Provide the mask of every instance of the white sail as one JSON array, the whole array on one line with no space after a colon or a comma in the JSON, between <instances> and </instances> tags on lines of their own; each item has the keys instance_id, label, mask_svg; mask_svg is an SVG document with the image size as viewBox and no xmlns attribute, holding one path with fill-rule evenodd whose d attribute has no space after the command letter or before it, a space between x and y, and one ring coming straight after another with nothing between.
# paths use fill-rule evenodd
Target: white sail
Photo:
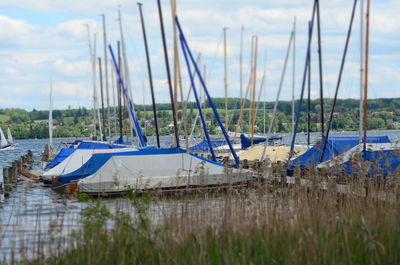
<instances>
[{"instance_id":1,"label":"white sail","mask_svg":"<svg viewBox=\"0 0 400 265\"><path fill-rule=\"evenodd\" d=\"M2 129L0 127L0 140L1 146L5 146L9 144L8 143L6 139Z\"/></svg>"},{"instance_id":2,"label":"white sail","mask_svg":"<svg viewBox=\"0 0 400 265\"><path fill-rule=\"evenodd\" d=\"M8 126L7 129L7 138L8 144L13 144L13 139L10 128Z\"/></svg>"}]
</instances>

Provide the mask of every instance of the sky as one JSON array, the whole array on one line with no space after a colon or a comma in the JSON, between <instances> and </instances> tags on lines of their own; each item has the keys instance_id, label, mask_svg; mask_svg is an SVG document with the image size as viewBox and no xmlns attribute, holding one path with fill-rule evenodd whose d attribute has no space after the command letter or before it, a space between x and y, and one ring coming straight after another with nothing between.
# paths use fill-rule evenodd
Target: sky
<instances>
[{"instance_id":1,"label":"sky","mask_svg":"<svg viewBox=\"0 0 400 265\"><path fill-rule=\"evenodd\" d=\"M118 7L121 11L134 103L151 103L144 48L137 3L129 0L68 0L43 0L39 1L27 0L10 1L0 0L0 108L48 109L50 80L52 80L54 91L54 107L60 109L71 107L91 107L93 103L92 69L90 63L87 32L84 24L89 25L92 45L96 34L96 56L104 57L101 14L105 14L108 42L115 48L120 35L118 23ZM207 84L212 97L224 97L223 27L227 27L228 96L240 97L240 47L241 29L243 25L243 82L245 87L250 75L251 41L253 35L258 36L257 90L259 88L265 68L265 93L261 94L261 100L274 101L276 96L290 34L296 16L295 98L299 98L306 55L308 22L311 17L313 0L255 0L241 1L201 0L178 0L178 15L190 47L196 56L201 53L201 69L205 64ZM369 98L400 97L400 15L400 0L372 0L371 10L369 92ZM324 93L326 97L333 97L336 85L353 3L351 0L321 1L321 23ZM162 103L169 102L169 97L156 0L143 0L143 7L156 93L156 101ZM360 82L360 8L358 4L342 81L339 92L339 98L358 98ZM319 84L317 53L317 36L314 30L312 46L312 98L318 98ZM162 0L170 60L172 59L173 41L170 1ZM293 58L291 55L280 99L290 100L292 96L292 76ZM188 72L182 58L181 63L182 80L186 94L189 86ZM111 105L114 100L110 94ZM109 72L114 69L109 65ZM96 81L99 88L98 75Z\"/></svg>"}]
</instances>

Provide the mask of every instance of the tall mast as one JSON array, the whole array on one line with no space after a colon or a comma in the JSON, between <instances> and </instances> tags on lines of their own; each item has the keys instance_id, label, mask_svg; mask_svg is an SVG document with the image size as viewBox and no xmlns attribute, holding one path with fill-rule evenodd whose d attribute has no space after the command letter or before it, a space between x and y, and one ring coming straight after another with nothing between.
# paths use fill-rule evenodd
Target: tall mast
<instances>
[{"instance_id":1,"label":"tall mast","mask_svg":"<svg viewBox=\"0 0 400 265\"><path fill-rule=\"evenodd\" d=\"M292 134L294 134L295 120L295 85L296 79L295 81L296 69L296 17L294 17L293 28L292 35L293 33L293 52L292 50L293 55L292 69L292 116Z\"/></svg>"},{"instance_id":2,"label":"tall mast","mask_svg":"<svg viewBox=\"0 0 400 265\"><path fill-rule=\"evenodd\" d=\"M123 140L123 126L122 107L122 90L120 82L117 83L118 92L117 97L118 95L119 116L119 138L122 142ZM120 70L121 68L121 48L120 41L118 41L118 63ZM121 74L122 76L122 73ZM118 81L118 78L117 79Z\"/></svg>"},{"instance_id":3,"label":"tall mast","mask_svg":"<svg viewBox=\"0 0 400 265\"><path fill-rule=\"evenodd\" d=\"M121 72L122 73L124 73L124 80L123 80L128 93L128 95L133 101L132 94L132 90L130 82L129 67L127 59L126 48L123 30L122 23L122 19L120 7L119 5L118 11L118 15L120 34L121 39L122 57L122 64L120 64ZM129 111L128 110L128 115L132 118L127 120L129 120L129 130L132 137L133 137L133 117L131 117L131 115ZM128 101L124 96L124 102L127 103ZM128 133L126 136L127 140L128 138ZM126 109L127 105L125 104ZM125 107L124 109L125 112Z\"/></svg>"},{"instance_id":4,"label":"tall mast","mask_svg":"<svg viewBox=\"0 0 400 265\"><path fill-rule=\"evenodd\" d=\"M174 40L173 45L173 51L174 75L174 82L173 86L174 90L174 96L175 110L178 114L178 107L179 109L178 102L178 55L178 51L177 34L177 30L175 26L174 19L176 16L176 1L172 0L171 6L173 25L173 36Z\"/></svg>"},{"instance_id":5,"label":"tall mast","mask_svg":"<svg viewBox=\"0 0 400 265\"><path fill-rule=\"evenodd\" d=\"M109 142L111 139L111 129L110 110L110 101L109 90L108 71L108 65L107 42L106 25L106 21L104 13L102 16L103 27L103 31L104 51L104 64L105 78L104 76L106 91L107 114L108 126L108 130Z\"/></svg>"},{"instance_id":6,"label":"tall mast","mask_svg":"<svg viewBox=\"0 0 400 265\"><path fill-rule=\"evenodd\" d=\"M254 134L255 118L256 120L255 114L255 110L256 92L256 86L257 72L257 68L258 50L258 38L256 35L255 40L255 48L254 63L253 82L253 88L252 107L252 117L251 136L251 145L253 144L254 138Z\"/></svg>"},{"instance_id":7,"label":"tall mast","mask_svg":"<svg viewBox=\"0 0 400 265\"><path fill-rule=\"evenodd\" d=\"M270 122L267 135L266 138L269 139L271 134L275 119L281 91L283 86L284 81L288 62L292 43L292 41L294 45L294 31L292 31L290 35L288 46L286 54L283 68L281 76L277 94L271 119ZM266 140L261 158L261 160L265 160L266 149L268 142Z\"/></svg>"},{"instance_id":8,"label":"tall mast","mask_svg":"<svg viewBox=\"0 0 400 265\"><path fill-rule=\"evenodd\" d=\"M92 68L92 75L93 95L93 131L93 136L96 137L96 97L95 99L96 83L95 70L93 56L93 51L92 47L91 40L90 28L88 24L84 24L87 30L88 41L89 55L90 61Z\"/></svg>"},{"instance_id":9,"label":"tall mast","mask_svg":"<svg viewBox=\"0 0 400 265\"><path fill-rule=\"evenodd\" d=\"M50 77L50 87L49 104L49 119L48 123L49 131L49 147L51 151L52 149L53 129L53 117L52 113L53 109L53 86L52 77Z\"/></svg>"},{"instance_id":10,"label":"tall mast","mask_svg":"<svg viewBox=\"0 0 400 265\"><path fill-rule=\"evenodd\" d=\"M142 10L142 3L137 3L139 8L141 22L142 26L142 30L145 49L146 55L148 73L149 79L149 83L151 92L153 115L155 126L156 132L157 146L160 147L160 141L158 124L156 106L154 91L153 80L152 76L151 65L148 47L147 39L144 20Z\"/></svg>"},{"instance_id":11,"label":"tall mast","mask_svg":"<svg viewBox=\"0 0 400 265\"><path fill-rule=\"evenodd\" d=\"M228 90L227 71L227 32L228 28L225 27L223 30L224 34L224 82L225 100L225 127L229 132L228 125Z\"/></svg>"},{"instance_id":12,"label":"tall mast","mask_svg":"<svg viewBox=\"0 0 400 265\"><path fill-rule=\"evenodd\" d=\"M310 133L311 115L311 53L310 55L310 59L308 62L308 92L307 111L307 145L309 148L310 144ZM311 23L309 20L309 37L311 37ZM321 122L322 131L323 129L322 123Z\"/></svg>"},{"instance_id":13,"label":"tall mast","mask_svg":"<svg viewBox=\"0 0 400 265\"><path fill-rule=\"evenodd\" d=\"M240 59L239 57L240 65L240 101L244 100L243 99L243 39L244 31L244 27L242 24L241 29L240 47Z\"/></svg>"},{"instance_id":14,"label":"tall mast","mask_svg":"<svg viewBox=\"0 0 400 265\"><path fill-rule=\"evenodd\" d=\"M320 9L319 0L316 0L317 6L317 24L318 42L318 46L319 66L319 72L320 92L320 111L321 131L321 135L324 136L324 129L325 125L324 118L324 109L323 88L323 81L322 60L321 39L320 13ZM311 73L311 68L310 71Z\"/></svg>"},{"instance_id":15,"label":"tall mast","mask_svg":"<svg viewBox=\"0 0 400 265\"><path fill-rule=\"evenodd\" d=\"M359 137L360 141L359 142L361 143L363 139L363 123L364 119L363 118L364 114L363 112L364 82L364 0L360 0L360 92L359 113Z\"/></svg>"},{"instance_id":16,"label":"tall mast","mask_svg":"<svg viewBox=\"0 0 400 265\"><path fill-rule=\"evenodd\" d=\"M330 114L329 118L326 132L325 136L323 140L323 146L319 161L320 162L322 162L325 154L326 146L328 140L332 122L334 110L336 105L337 99L338 94L342 78L344 66L348 50L349 43L351 35L354 18L356 8L358 0L354 0L350 21L350 23L347 34L345 46L342 58L340 67L339 74L335 91L335 94Z\"/></svg>"},{"instance_id":17,"label":"tall mast","mask_svg":"<svg viewBox=\"0 0 400 265\"><path fill-rule=\"evenodd\" d=\"M118 84L117 86L117 90L115 85L116 79L114 75L114 71L111 71L112 89L113 105L113 110L114 128L114 132L116 137L118 137L117 117L116 105L116 101L115 96L116 98L116 93L118 93ZM112 63L112 60L110 60L110 63Z\"/></svg>"},{"instance_id":18,"label":"tall mast","mask_svg":"<svg viewBox=\"0 0 400 265\"><path fill-rule=\"evenodd\" d=\"M160 0L157 0L158 6L159 17L161 30L163 45L165 61L166 68L168 81L170 97L172 110L174 127L174 132L175 138L174 136L175 143L178 148L180 147L179 139L179 135L177 121L177 115L176 110L173 93L172 83L169 64L167 45L166 40L164 26L162 11L161 4Z\"/></svg>"},{"instance_id":19,"label":"tall mast","mask_svg":"<svg viewBox=\"0 0 400 265\"><path fill-rule=\"evenodd\" d=\"M186 150L189 149L188 126L187 122L186 105L184 97L184 94L182 82L180 70L179 50L178 43L178 33L177 28L175 24L175 17L177 17L177 0L171 0L171 4L172 22L174 38L174 84L176 99L176 106L178 112L178 99L177 101L178 86L180 91L181 101L182 117L182 121L184 128L185 144Z\"/></svg>"},{"instance_id":20,"label":"tall mast","mask_svg":"<svg viewBox=\"0 0 400 265\"><path fill-rule=\"evenodd\" d=\"M307 75L307 70L308 62L310 58L310 54L311 52L310 47L311 45L313 28L315 16L316 3L314 1L313 12L312 10L311 29L311 36L309 39L307 46L307 51L304 70L303 75L301 89L299 103L297 109L295 125L292 137L288 160L289 162L294 152L294 148L296 137L300 115L300 113L304 97L305 84Z\"/></svg>"},{"instance_id":21,"label":"tall mast","mask_svg":"<svg viewBox=\"0 0 400 265\"><path fill-rule=\"evenodd\" d=\"M364 109L363 107L364 115L363 119L364 141L363 146L364 156L366 155L365 150L366 152L367 132L367 126L368 112L367 114L368 106L368 81L369 61L369 37L370 17L370 0L368 0L367 4L366 23L366 40L365 38L366 43L365 48L366 46L365 55L365 68L364 99Z\"/></svg>"},{"instance_id":22,"label":"tall mast","mask_svg":"<svg viewBox=\"0 0 400 265\"><path fill-rule=\"evenodd\" d=\"M251 115L252 111L251 106L251 100L253 91L252 88L254 80L253 76L254 66L254 49L255 43L254 45L255 40L255 36L253 34L251 42L251 53L250 72L250 83L249 94L250 92L249 99L249 112L248 116L249 124L249 136L251 133L251 121L252 123ZM247 96L244 100L246 101L247 100Z\"/></svg>"},{"instance_id":23,"label":"tall mast","mask_svg":"<svg viewBox=\"0 0 400 265\"><path fill-rule=\"evenodd\" d=\"M101 95L102 113L102 121L104 133L103 132L104 137L106 135L105 118L106 120L104 105L104 96L103 87L103 83L102 66L101 59L99 56L98 60L99 66L99 71L100 89ZM104 138L100 139L103 140L103 139Z\"/></svg>"},{"instance_id":24,"label":"tall mast","mask_svg":"<svg viewBox=\"0 0 400 265\"><path fill-rule=\"evenodd\" d=\"M100 110L98 104L98 100L96 82L96 61L97 41L97 33L95 33L94 38L93 57L93 68L95 84L94 85L94 99L97 116L97 118L99 126L100 141L102 141L103 137L103 133L101 119Z\"/></svg>"}]
</instances>

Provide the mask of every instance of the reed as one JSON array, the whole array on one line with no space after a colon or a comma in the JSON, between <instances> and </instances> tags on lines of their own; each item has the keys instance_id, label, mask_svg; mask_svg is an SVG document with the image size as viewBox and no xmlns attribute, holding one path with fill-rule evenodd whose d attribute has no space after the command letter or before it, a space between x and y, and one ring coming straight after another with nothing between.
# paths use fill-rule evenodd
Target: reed
<instances>
[{"instance_id":1,"label":"reed","mask_svg":"<svg viewBox=\"0 0 400 265\"><path fill-rule=\"evenodd\" d=\"M274 177L244 189L232 189L213 193L202 191L188 195L176 194L166 197L156 193L145 193L139 194L128 190L124 199L116 200L116 207L107 207L110 201L90 198L80 195L79 199L89 204L81 211L80 228L71 233L67 240L59 240L56 248L38 243L37 255L25 258L21 263L38 264L400 264L400 185L396 176L391 176L391 181L386 183L378 179L370 180L354 176L350 178L332 178L321 175L325 173L313 170L303 172L295 171L296 183L309 183L305 185L288 185L275 180L281 169L274 168ZM342 186L338 188L338 181Z\"/></svg>"},{"instance_id":2,"label":"reed","mask_svg":"<svg viewBox=\"0 0 400 265\"><path fill-rule=\"evenodd\" d=\"M48 257L32 261L32 264L46 263L53 264L273 264L398 264L400 260L400 193L397 185L383 185L377 182L366 182L356 178L346 183L350 188L350 192L338 194L335 182L327 181L326 189L321 189L318 185L285 187L268 181L255 187L241 190L232 189L222 194L199 193L195 195L163 198L146 193L141 195L130 192L126 194L131 204L117 207L115 211L111 211L99 200L91 201L81 216L82 228L74 233L68 243L56 250ZM157 220L152 215L155 205L159 212ZM367 189L368 193L359 191ZM390 196L382 197L382 193ZM311 179L316 176L307 176Z\"/></svg>"}]
</instances>

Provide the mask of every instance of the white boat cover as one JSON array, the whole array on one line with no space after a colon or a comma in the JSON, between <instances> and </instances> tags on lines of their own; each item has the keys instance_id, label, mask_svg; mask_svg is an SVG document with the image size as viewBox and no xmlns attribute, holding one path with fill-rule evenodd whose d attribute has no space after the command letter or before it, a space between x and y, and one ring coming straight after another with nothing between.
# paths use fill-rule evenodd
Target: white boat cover
<instances>
[{"instance_id":1,"label":"white boat cover","mask_svg":"<svg viewBox=\"0 0 400 265\"><path fill-rule=\"evenodd\" d=\"M44 180L50 181L53 176L58 176L63 174L67 174L76 170L80 168L84 164L91 158L93 154L110 153L137 151L137 149L131 148L116 148L112 149L77 149L69 156L59 164L53 168L50 169L41 175Z\"/></svg>"},{"instance_id":2,"label":"white boat cover","mask_svg":"<svg viewBox=\"0 0 400 265\"><path fill-rule=\"evenodd\" d=\"M235 184L247 181L252 179L253 175L249 170L232 168L225 166L222 164L207 160L193 154L180 151L167 154L125 155L119 155L113 156L93 174L81 179L78 183L78 187L79 191L87 193L109 193L122 192L128 188L140 190L147 189L155 189L182 188L190 186L201 186L220 185Z\"/></svg>"}]
</instances>

